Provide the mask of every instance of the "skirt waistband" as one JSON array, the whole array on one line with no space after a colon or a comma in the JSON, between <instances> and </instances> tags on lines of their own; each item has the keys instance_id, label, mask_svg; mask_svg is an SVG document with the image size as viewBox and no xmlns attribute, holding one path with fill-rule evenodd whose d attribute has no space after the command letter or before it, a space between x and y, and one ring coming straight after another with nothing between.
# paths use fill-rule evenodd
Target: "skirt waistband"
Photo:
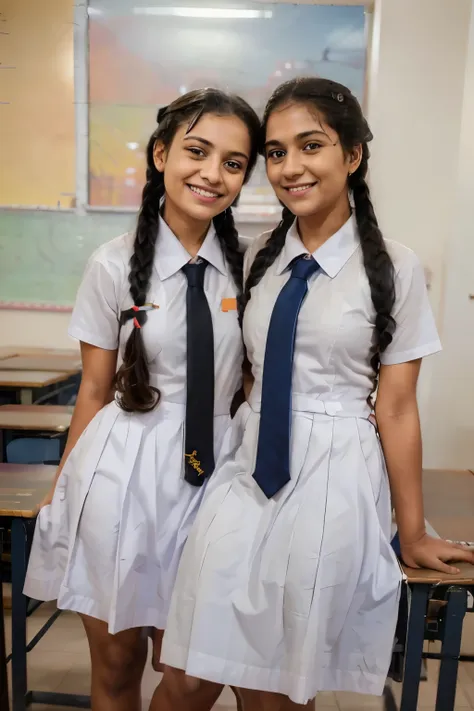
<instances>
[{"instance_id":1,"label":"skirt waistband","mask_svg":"<svg viewBox=\"0 0 474 711\"><path fill-rule=\"evenodd\" d=\"M372 411L368 403L361 401L351 401L347 402L331 401L326 401L308 396L297 394L292 394L292 412L319 414L326 415L330 417L355 418L360 418L367 419L371 416ZM249 403L254 412L261 412L261 401L251 397Z\"/></svg>"}]
</instances>

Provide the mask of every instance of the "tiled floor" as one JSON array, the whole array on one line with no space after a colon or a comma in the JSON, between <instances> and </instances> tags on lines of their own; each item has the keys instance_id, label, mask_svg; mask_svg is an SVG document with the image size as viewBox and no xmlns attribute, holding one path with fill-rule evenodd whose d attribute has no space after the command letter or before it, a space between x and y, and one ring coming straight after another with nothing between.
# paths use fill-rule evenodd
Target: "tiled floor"
<instances>
[{"instance_id":1,"label":"tiled floor","mask_svg":"<svg viewBox=\"0 0 474 711\"><path fill-rule=\"evenodd\" d=\"M87 644L79 618L75 614L64 613L35 649L29 655L29 686L35 690L56 691L85 694L89 694L89 662ZM379 699L352 694L339 694L326 693L318 695L317 711L370 711L384 708ZM474 709L474 665L465 664L460 667L456 709ZM434 710L436 693L437 662L428 661L428 681L421 684L418 710L423 711ZM147 710L149 701L160 676L154 672L148 663L143 682L143 709ZM45 604L29 621L29 639L35 634L55 607ZM474 653L474 615L468 615L465 622L463 653ZM233 696L231 690L225 690L214 711L234 711ZM35 705L34 711L68 711L59 707ZM10 649L10 623L7 611L7 644ZM399 685L394 684L395 695L399 700L400 692Z\"/></svg>"}]
</instances>

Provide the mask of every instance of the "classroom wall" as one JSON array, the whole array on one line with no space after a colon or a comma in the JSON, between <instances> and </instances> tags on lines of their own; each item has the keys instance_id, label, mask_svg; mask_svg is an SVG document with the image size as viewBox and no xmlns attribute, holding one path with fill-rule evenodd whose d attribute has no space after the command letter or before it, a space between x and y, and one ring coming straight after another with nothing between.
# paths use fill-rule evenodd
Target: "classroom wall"
<instances>
[{"instance_id":1,"label":"classroom wall","mask_svg":"<svg viewBox=\"0 0 474 711\"><path fill-rule=\"evenodd\" d=\"M466 368L467 361L474 362L474 347L456 325L456 315L467 297L461 288L458 271L463 265L463 247L470 229L469 201L472 197L472 164L464 155L468 144L472 147L471 131L466 127L474 125L472 102L463 103L465 92L473 91L474 31L470 29L472 0L376 0L375 5L368 114L375 136L371 166L371 181L378 214L386 235L415 249L430 274L430 293L445 347L445 354L426 360L420 385L420 399L425 441L425 463L429 466L466 466L474 460L470 443L474 436L472 398L467 399L468 388L453 384L453 374L463 367L464 381L473 377ZM67 315L0 311L0 332L4 341L23 345L45 345L68 346ZM464 428L463 446L459 446L459 420L446 411L454 408L454 396L459 412L472 418ZM264 225L245 225L241 230L248 238L264 229ZM461 311L472 324L473 301L471 312ZM464 334L470 329L465 319ZM465 77L467 63L471 74ZM462 147L459 141L463 124ZM461 364L458 354L465 353Z\"/></svg>"}]
</instances>

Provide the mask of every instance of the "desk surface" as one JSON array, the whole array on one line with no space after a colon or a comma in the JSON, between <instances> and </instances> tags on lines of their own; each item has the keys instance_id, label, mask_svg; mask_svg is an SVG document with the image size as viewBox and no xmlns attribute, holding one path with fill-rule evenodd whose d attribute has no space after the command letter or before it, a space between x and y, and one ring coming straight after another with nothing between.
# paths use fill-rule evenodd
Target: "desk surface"
<instances>
[{"instance_id":1,"label":"desk surface","mask_svg":"<svg viewBox=\"0 0 474 711\"><path fill-rule=\"evenodd\" d=\"M452 540L474 541L474 477L470 471L428 470L424 472L423 483L425 510L425 515L430 524L441 537ZM410 582L431 583L444 583L448 582L474 585L474 566L462 563L456 565L461 571L460 575L452 576L427 570L415 570L405 567L405 572Z\"/></svg>"},{"instance_id":2,"label":"desk surface","mask_svg":"<svg viewBox=\"0 0 474 711\"><path fill-rule=\"evenodd\" d=\"M4 370L0 368L0 387L35 388L40 388L61 382L66 380L70 377L70 373L44 371ZM2 361L0 361L1 366Z\"/></svg>"},{"instance_id":3,"label":"desk surface","mask_svg":"<svg viewBox=\"0 0 474 711\"><path fill-rule=\"evenodd\" d=\"M25 355L16 355L0 360L2 370L10 370L43 371L58 372L62 371L70 373L75 373L80 371L82 366L81 359L76 356L42 355L43 356Z\"/></svg>"},{"instance_id":4,"label":"desk surface","mask_svg":"<svg viewBox=\"0 0 474 711\"><path fill-rule=\"evenodd\" d=\"M15 430L63 432L69 428L73 411L72 407L52 405L5 405L0 407L0 429Z\"/></svg>"},{"instance_id":5,"label":"desk surface","mask_svg":"<svg viewBox=\"0 0 474 711\"><path fill-rule=\"evenodd\" d=\"M37 465L0 464L0 516L8 516L26 518L33 518L36 514L37 507L48 492L54 479L57 467L53 466Z\"/></svg>"},{"instance_id":6,"label":"desk surface","mask_svg":"<svg viewBox=\"0 0 474 711\"><path fill-rule=\"evenodd\" d=\"M34 356L38 357L51 356L62 356L71 358L80 359L80 353L78 349L41 348L18 346L12 345L14 346L4 346L0 347L0 360L17 356Z\"/></svg>"}]
</instances>

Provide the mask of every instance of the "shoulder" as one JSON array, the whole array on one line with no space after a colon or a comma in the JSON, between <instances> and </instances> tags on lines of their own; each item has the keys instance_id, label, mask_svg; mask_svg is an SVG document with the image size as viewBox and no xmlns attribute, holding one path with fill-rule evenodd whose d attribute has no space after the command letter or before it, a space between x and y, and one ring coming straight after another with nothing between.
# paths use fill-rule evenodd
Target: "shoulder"
<instances>
[{"instance_id":1,"label":"shoulder","mask_svg":"<svg viewBox=\"0 0 474 711\"><path fill-rule=\"evenodd\" d=\"M413 250L398 242L386 240L387 248L394 265L395 275L395 287L398 300L405 298L410 294L417 298L425 294L427 290L429 278L428 272L424 267L416 253Z\"/></svg>"},{"instance_id":2,"label":"shoulder","mask_svg":"<svg viewBox=\"0 0 474 711\"><path fill-rule=\"evenodd\" d=\"M394 265L395 273L398 276L402 276L405 274L410 273L422 267L419 258L413 250L399 242L392 240L385 240L388 252Z\"/></svg>"},{"instance_id":3,"label":"shoulder","mask_svg":"<svg viewBox=\"0 0 474 711\"><path fill-rule=\"evenodd\" d=\"M125 233L103 244L97 249L93 253L89 259L86 272L91 272L104 271L111 277L114 282L118 282L128 277L130 258L133 252L134 233Z\"/></svg>"},{"instance_id":4,"label":"shoulder","mask_svg":"<svg viewBox=\"0 0 474 711\"><path fill-rule=\"evenodd\" d=\"M89 261L101 264L105 267L112 266L124 265L128 266L129 261L133 251L134 233L125 233L103 244L95 250L91 256Z\"/></svg>"}]
</instances>

